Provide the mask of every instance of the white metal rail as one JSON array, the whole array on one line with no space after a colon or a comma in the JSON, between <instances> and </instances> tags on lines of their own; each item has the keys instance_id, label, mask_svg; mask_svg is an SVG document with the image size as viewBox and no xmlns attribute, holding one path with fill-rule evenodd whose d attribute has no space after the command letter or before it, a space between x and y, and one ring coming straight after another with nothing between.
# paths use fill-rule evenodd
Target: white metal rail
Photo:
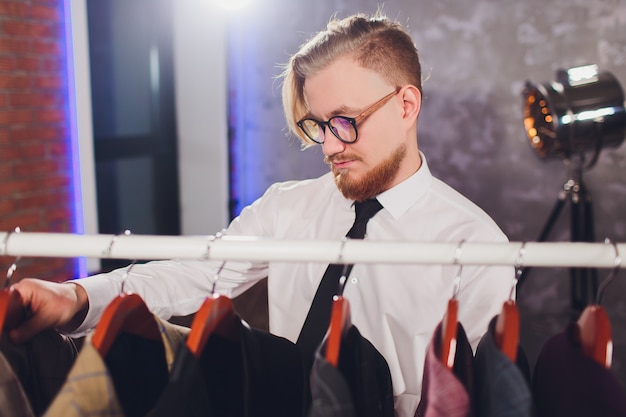
<instances>
[{"instance_id":1,"label":"white metal rail","mask_svg":"<svg viewBox=\"0 0 626 417\"><path fill-rule=\"evenodd\" d=\"M611 268L619 264L619 254L626 254L626 243L536 242L485 243L475 242L463 242L459 251L459 242L382 241L360 240L334 241L275 240L246 236L225 236L218 239L213 236L114 235L99 234L83 235L64 233L16 232L0 232L0 255L32 257L67 257L112 258L140 260L170 259L174 258L197 259L308 262L422 264L470 264L515 265L519 262L521 249L523 245L523 266L534 267L578 267Z\"/></svg>"}]
</instances>

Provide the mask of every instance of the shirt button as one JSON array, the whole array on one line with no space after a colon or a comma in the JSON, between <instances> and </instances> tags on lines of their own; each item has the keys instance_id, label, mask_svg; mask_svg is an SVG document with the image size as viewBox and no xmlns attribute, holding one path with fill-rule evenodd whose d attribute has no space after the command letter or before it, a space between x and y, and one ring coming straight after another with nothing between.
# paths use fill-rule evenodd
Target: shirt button
<instances>
[{"instance_id":1,"label":"shirt button","mask_svg":"<svg viewBox=\"0 0 626 417\"><path fill-rule=\"evenodd\" d=\"M350 280L350 281L352 284L356 284L358 283L358 279L356 277L352 277Z\"/></svg>"}]
</instances>

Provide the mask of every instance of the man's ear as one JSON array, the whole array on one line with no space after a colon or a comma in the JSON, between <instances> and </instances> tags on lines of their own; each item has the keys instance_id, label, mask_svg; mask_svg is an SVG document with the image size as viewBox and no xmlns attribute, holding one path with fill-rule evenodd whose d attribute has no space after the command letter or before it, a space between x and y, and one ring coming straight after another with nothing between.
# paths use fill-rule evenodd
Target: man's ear
<instances>
[{"instance_id":1,"label":"man's ear","mask_svg":"<svg viewBox=\"0 0 626 417\"><path fill-rule=\"evenodd\" d=\"M411 124L415 123L419 114L421 107L422 96L418 88L412 85L408 85L404 87L402 93L401 91L403 102L403 119L411 123Z\"/></svg>"}]
</instances>

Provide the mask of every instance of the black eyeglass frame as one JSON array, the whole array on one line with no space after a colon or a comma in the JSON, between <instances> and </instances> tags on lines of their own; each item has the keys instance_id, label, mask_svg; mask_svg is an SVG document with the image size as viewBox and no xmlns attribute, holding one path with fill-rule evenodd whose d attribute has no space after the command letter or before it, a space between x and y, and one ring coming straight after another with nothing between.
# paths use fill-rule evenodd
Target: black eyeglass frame
<instances>
[{"instance_id":1,"label":"black eyeglass frame","mask_svg":"<svg viewBox=\"0 0 626 417\"><path fill-rule=\"evenodd\" d=\"M357 124L381 108L396 95L400 92L401 88L399 85L394 91L386 95L376 102L369 106L358 115L354 117L350 117L338 115L330 118L326 121L322 121L312 118L304 118L296 123L301 130L309 139L318 144L323 144L325 141L319 141L312 137L303 126L303 122L310 121L314 122L323 130L325 138L326 131L325 127L327 126L329 131L338 139L342 142L347 144L351 144L356 142L358 138L358 133ZM354 128L355 135L353 140L346 140L337 135L329 123L336 119L342 119L348 122Z\"/></svg>"}]
</instances>

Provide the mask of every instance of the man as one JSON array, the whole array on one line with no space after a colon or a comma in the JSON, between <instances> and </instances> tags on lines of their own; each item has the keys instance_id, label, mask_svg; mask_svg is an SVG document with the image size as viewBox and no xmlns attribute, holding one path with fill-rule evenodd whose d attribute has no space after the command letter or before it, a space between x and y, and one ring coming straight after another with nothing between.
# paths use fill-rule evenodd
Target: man
<instances>
[{"instance_id":1,"label":"man","mask_svg":"<svg viewBox=\"0 0 626 417\"><path fill-rule=\"evenodd\" d=\"M308 146L320 143L331 172L317 179L274 184L225 229L224 235L252 235L275 239L341 240L354 222L354 203L376 197L383 207L367 224L367 240L461 241L506 242L504 234L481 209L433 176L417 142L417 121L422 101L420 65L416 48L404 27L383 17L357 15L341 20L332 20L326 29L311 39L291 58L284 71L283 100L288 126ZM426 347L453 293L459 266L366 264L354 266L343 294L350 302L353 325L384 355L392 375L396 412L402 416L412 416L418 406ZM123 288L139 293L154 313L163 318L194 313L211 291L216 271L223 265L216 283L216 291L234 297L268 275L270 331L296 342L326 266L313 263L220 262L170 260L135 266ZM107 304L120 292L123 270L56 285L30 278L14 285L34 313L34 317L10 335L16 340L24 340L43 328L54 326L77 334L94 327ZM464 266L458 295L460 319L474 348L509 293L513 271L510 267Z\"/></svg>"}]
</instances>

